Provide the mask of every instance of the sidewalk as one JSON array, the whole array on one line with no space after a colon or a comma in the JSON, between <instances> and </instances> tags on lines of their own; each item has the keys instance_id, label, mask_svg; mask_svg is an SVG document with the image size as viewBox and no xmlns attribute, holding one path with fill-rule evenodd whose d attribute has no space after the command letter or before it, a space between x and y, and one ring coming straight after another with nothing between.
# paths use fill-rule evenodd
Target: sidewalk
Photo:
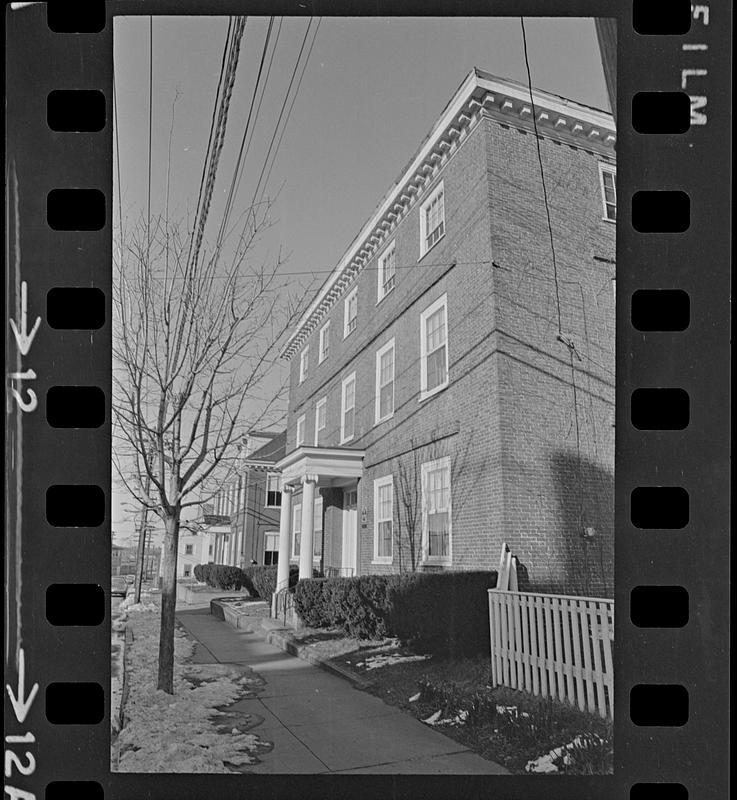
<instances>
[{"instance_id":1,"label":"sidewalk","mask_svg":"<svg viewBox=\"0 0 737 800\"><path fill-rule=\"evenodd\" d=\"M236 629L210 615L209 608L177 610L177 620L197 642L193 660L200 663L232 663L251 668L265 682L254 697L243 699L227 709L228 714L241 717L248 729L273 745L272 749L260 755L261 763L248 766L243 772L268 774L291 773L375 773L438 774L508 774L506 769L479 756L399 710L385 704L379 699L355 688L347 681L283 651L267 642L261 630Z\"/></svg>"}]
</instances>

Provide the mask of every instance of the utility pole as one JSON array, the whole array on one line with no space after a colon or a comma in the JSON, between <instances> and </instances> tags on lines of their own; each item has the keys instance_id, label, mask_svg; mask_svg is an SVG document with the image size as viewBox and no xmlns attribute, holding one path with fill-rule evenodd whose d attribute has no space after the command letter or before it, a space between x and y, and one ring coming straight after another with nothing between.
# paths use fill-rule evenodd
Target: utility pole
<instances>
[{"instance_id":1,"label":"utility pole","mask_svg":"<svg viewBox=\"0 0 737 800\"><path fill-rule=\"evenodd\" d=\"M145 505L141 514L141 520L139 530L137 550L134 601L136 603L140 603L142 585L143 581L145 554L148 509ZM147 476L145 493L148 497L150 490L150 475Z\"/></svg>"}]
</instances>

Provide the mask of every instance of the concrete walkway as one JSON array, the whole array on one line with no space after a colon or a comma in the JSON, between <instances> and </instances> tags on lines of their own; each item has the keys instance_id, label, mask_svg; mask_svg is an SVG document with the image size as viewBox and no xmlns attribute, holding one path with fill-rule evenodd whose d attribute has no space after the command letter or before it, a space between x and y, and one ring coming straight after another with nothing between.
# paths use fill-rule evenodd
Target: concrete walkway
<instances>
[{"instance_id":1,"label":"concrete walkway","mask_svg":"<svg viewBox=\"0 0 737 800\"><path fill-rule=\"evenodd\" d=\"M297 773L509 774L505 768L483 758L396 708L385 704L379 699L354 687L347 681L293 656L266 642L262 631L238 630L210 615L209 608L178 610L177 620L197 642L193 661L200 663L232 663L251 669L265 682L255 697L245 698L227 709L229 714L243 716L247 729L274 746L259 756L261 763L247 766L243 771L268 774Z\"/></svg>"}]
</instances>

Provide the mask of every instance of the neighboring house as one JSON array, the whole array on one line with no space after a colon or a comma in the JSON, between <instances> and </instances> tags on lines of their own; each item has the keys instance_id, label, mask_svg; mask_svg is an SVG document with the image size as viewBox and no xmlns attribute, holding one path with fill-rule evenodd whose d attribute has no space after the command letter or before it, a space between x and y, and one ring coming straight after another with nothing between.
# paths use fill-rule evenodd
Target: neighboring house
<instances>
[{"instance_id":1,"label":"neighboring house","mask_svg":"<svg viewBox=\"0 0 737 800\"><path fill-rule=\"evenodd\" d=\"M194 578L194 566L212 561L212 552L213 548L212 541L212 530L209 526L215 521L209 519L209 524L203 519L191 524L180 526L177 565L177 578Z\"/></svg>"},{"instance_id":2,"label":"neighboring house","mask_svg":"<svg viewBox=\"0 0 737 800\"><path fill-rule=\"evenodd\" d=\"M304 577L319 560L328 574L352 575L417 570L496 568L503 541L518 556L523 586L582 594L612 594L613 562L615 188L615 132L612 115L536 89L532 105L528 87L475 69L468 75L416 153L361 230L296 325L281 355L291 361L286 457L281 460L283 553L299 563ZM546 208L532 114L537 124L547 195Z\"/></svg>"},{"instance_id":3,"label":"neighboring house","mask_svg":"<svg viewBox=\"0 0 737 800\"><path fill-rule=\"evenodd\" d=\"M123 546L113 544L111 554L111 571L112 575L120 575L122 571L120 571L127 548Z\"/></svg>"},{"instance_id":4,"label":"neighboring house","mask_svg":"<svg viewBox=\"0 0 737 800\"><path fill-rule=\"evenodd\" d=\"M247 436L241 451L236 477L226 484L214 499L214 512L228 522L218 532L215 539L213 560L217 563L245 567L254 561L258 564L272 565L277 563L281 494L279 486L279 474L275 470L275 464L285 456L286 432L279 433L253 432Z\"/></svg>"}]
</instances>

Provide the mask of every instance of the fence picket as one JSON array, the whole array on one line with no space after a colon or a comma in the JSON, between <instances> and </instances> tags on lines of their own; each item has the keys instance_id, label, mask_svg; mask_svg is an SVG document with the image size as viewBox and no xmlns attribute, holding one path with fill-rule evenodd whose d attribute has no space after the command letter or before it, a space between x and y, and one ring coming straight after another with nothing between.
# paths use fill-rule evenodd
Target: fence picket
<instances>
[{"instance_id":1,"label":"fence picket","mask_svg":"<svg viewBox=\"0 0 737 800\"><path fill-rule=\"evenodd\" d=\"M502 604L500 610L501 621L502 655L502 666L504 685L510 686L510 680L508 654L508 638L507 625L506 602L506 592L502 594Z\"/></svg>"},{"instance_id":2,"label":"fence picket","mask_svg":"<svg viewBox=\"0 0 737 800\"><path fill-rule=\"evenodd\" d=\"M543 602L545 625L545 631L547 658L546 662L550 692L551 697L557 698L555 668L555 655L553 645L553 636L551 607L552 605L551 598L545 597Z\"/></svg>"},{"instance_id":3,"label":"fence picket","mask_svg":"<svg viewBox=\"0 0 737 800\"><path fill-rule=\"evenodd\" d=\"M541 692L543 696L548 696L548 690L547 673L545 667L545 660L546 656L545 647L544 620L542 605L542 598L538 596L535 600L536 623L538 643L538 648L539 656L538 660L540 676Z\"/></svg>"},{"instance_id":4,"label":"fence picket","mask_svg":"<svg viewBox=\"0 0 737 800\"><path fill-rule=\"evenodd\" d=\"M578 706L581 711L585 710L584 684L583 663L581 652L580 615L577 601L569 601L571 610L572 634L574 657L574 673L576 681L576 690Z\"/></svg>"},{"instance_id":5,"label":"fence picket","mask_svg":"<svg viewBox=\"0 0 737 800\"><path fill-rule=\"evenodd\" d=\"M586 601L579 601L581 627L582 635L582 645L585 669L584 673L586 694L586 702L587 710L591 712L595 712L594 688L592 664L591 643L591 630L590 626L588 606Z\"/></svg>"},{"instance_id":6,"label":"fence picket","mask_svg":"<svg viewBox=\"0 0 737 800\"><path fill-rule=\"evenodd\" d=\"M569 702L575 704L575 693L573 673L573 667L571 643L571 616L570 601L564 597L562 600L562 616L564 659L564 667L566 686L566 697Z\"/></svg>"},{"instance_id":7,"label":"fence picket","mask_svg":"<svg viewBox=\"0 0 737 800\"><path fill-rule=\"evenodd\" d=\"M495 648L494 644L495 640L494 619L494 595L490 592L488 592L489 604L489 621L490 643L490 665L491 687L497 687L497 681L495 657Z\"/></svg>"},{"instance_id":8,"label":"fence picket","mask_svg":"<svg viewBox=\"0 0 737 800\"><path fill-rule=\"evenodd\" d=\"M602 644L604 653L605 675L605 684L607 691L609 712L613 720L614 714L613 691L613 673L612 650L611 641L613 637L613 629L610 625L608 604L604 603L598 603L601 609L602 629Z\"/></svg>"},{"instance_id":9,"label":"fence picket","mask_svg":"<svg viewBox=\"0 0 737 800\"><path fill-rule=\"evenodd\" d=\"M593 651L594 673L596 685L597 705L600 716L606 718L606 703L604 692L603 670L601 648L601 629L598 620L598 604L589 600L587 604L591 613L591 625L592 629L591 634Z\"/></svg>"},{"instance_id":10,"label":"fence picket","mask_svg":"<svg viewBox=\"0 0 737 800\"><path fill-rule=\"evenodd\" d=\"M530 635L531 667L532 675L533 693L536 697L540 692L539 667L538 660L537 631L535 602L535 598L528 596L528 607L529 613Z\"/></svg>"},{"instance_id":11,"label":"fence picket","mask_svg":"<svg viewBox=\"0 0 737 800\"><path fill-rule=\"evenodd\" d=\"M554 596L551 600L553 619L554 643L554 659L557 676L558 692L558 696L563 700L566 696L566 688L563 681L563 671L564 655L561 643L561 628L560 624L561 616L561 599Z\"/></svg>"},{"instance_id":12,"label":"fence picket","mask_svg":"<svg viewBox=\"0 0 737 800\"><path fill-rule=\"evenodd\" d=\"M512 605L514 632L517 681L517 688L521 690L524 686L522 654L520 599L519 593L515 592L512 596Z\"/></svg>"},{"instance_id":13,"label":"fence picket","mask_svg":"<svg viewBox=\"0 0 737 800\"><path fill-rule=\"evenodd\" d=\"M531 655L530 647L529 624L529 597L524 594L520 594L521 607L522 655L524 666L524 689L529 693L532 689L532 685L530 661Z\"/></svg>"}]
</instances>

